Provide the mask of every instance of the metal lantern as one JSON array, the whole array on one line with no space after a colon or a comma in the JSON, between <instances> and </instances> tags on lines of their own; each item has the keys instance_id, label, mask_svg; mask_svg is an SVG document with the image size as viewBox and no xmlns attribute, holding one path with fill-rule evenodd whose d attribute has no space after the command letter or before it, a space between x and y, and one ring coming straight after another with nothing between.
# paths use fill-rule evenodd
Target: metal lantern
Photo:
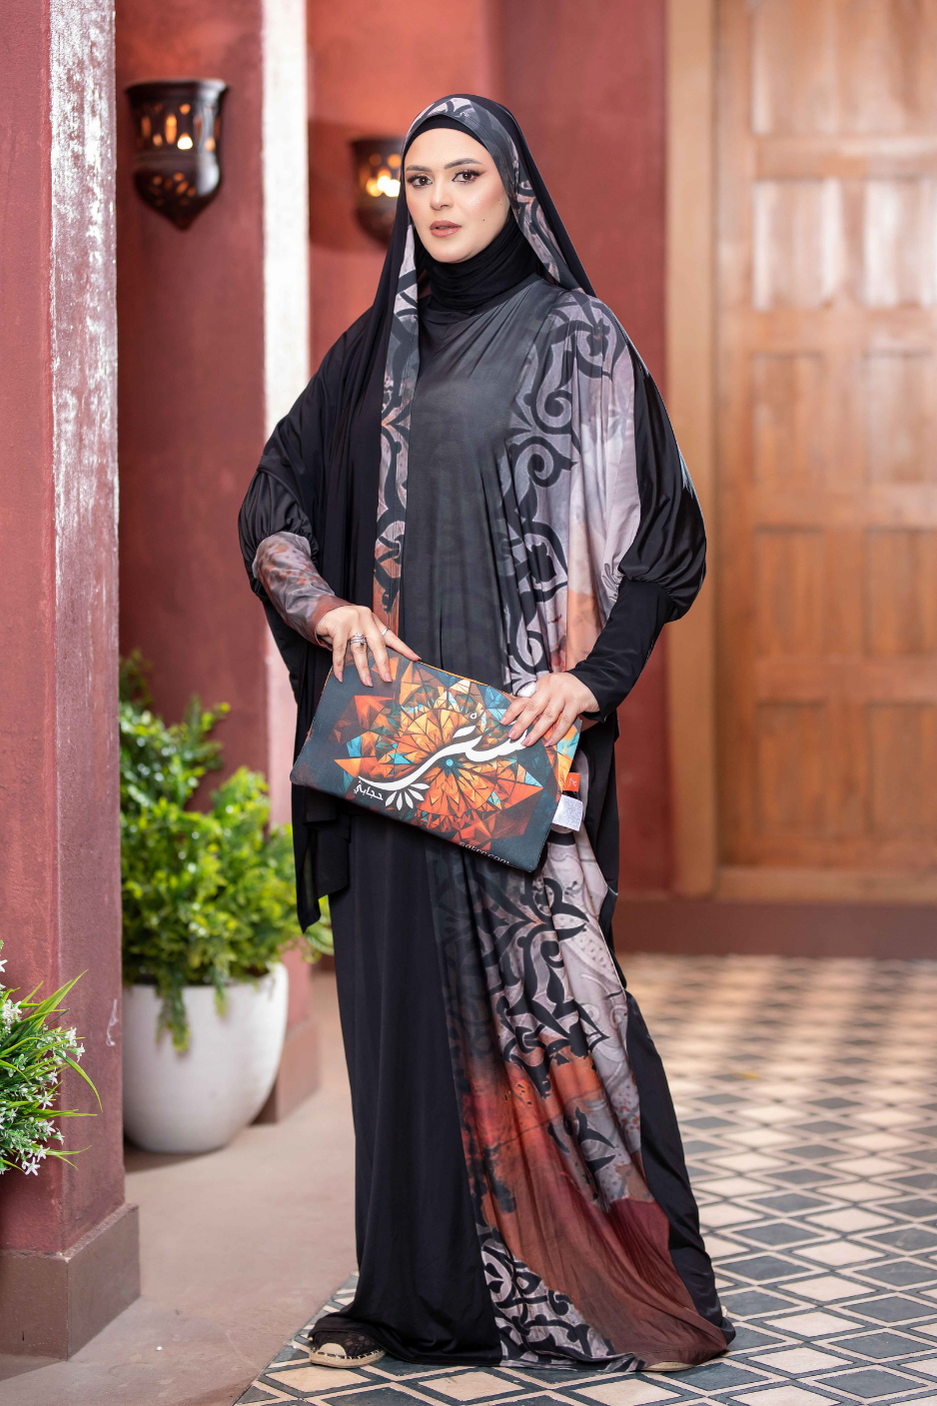
<instances>
[{"instance_id":1,"label":"metal lantern","mask_svg":"<svg viewBox=\"0 0 937 1406\"><path fill-rule=\"evenodd\" d=\"M351 142L356 174L356 214L359 222L368 234L384 244L389 242L395 221L397 201L401 186L401 155L405 139L400 137L379 136L362 138Z\"/></svg>"},{"instance_id":2,"label":"metal lantern","mask_svg":"<svg viewBox=\"0 0 937 1406\"><path fill-rule=\"evenodd\" d=\"M218 193L221 181L220 152L220 107L228 85L215 79L175 79L134 83L127 87L135 128L134 184L142 199L183 231Z\"/></svg>"}]
</instances>

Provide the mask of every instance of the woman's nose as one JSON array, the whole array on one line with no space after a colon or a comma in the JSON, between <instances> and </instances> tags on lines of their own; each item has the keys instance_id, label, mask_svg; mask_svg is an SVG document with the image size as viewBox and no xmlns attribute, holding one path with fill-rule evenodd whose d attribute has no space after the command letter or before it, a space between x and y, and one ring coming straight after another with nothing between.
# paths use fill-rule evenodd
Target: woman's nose
<instances>
[{"instance_id":1,"label":"woman's nose","mask_svg":"<svg viewBox=\"0 0 937 1406\"><path fill-rule=\"evenodd\" d=\"M445 208L449 203L444 185L434 185L430 203L434 210Z\"/></svg>"}]
</instances>

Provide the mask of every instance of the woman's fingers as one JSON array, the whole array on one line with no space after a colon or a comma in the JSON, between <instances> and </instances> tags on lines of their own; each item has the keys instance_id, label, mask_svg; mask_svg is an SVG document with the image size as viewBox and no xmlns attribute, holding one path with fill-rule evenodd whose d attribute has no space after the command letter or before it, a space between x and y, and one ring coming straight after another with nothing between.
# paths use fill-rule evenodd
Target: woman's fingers
<instances>
[{"instance_id":1,"label":"woman's fingers","mask_svg":"<svg viewBox=\"0 0 937 1406\"><path fill-rule=\"evenodd\" d=\"M419 662L420 656L401 640L394 631L387 629L383 637L384 644L398 653L415 662Z\"/></svg>"},{"instance_id":2,"label":"woman's fingers","mask_svg":"<svg viewBox=\"0 0 937 1406\"><path fill-rule=\"evenodd\" d=\"M369 665L368 650L373 654L375 666L381 678L389 684L393 679L387 652L389 648L411 660L418 661L420 657L389 628L382 628L379 621L372 611L364 607L338 607L323 616L318 628L320 642L328 641L331 647L334 673L338 680L342 681L347 652L350 645L360 679L367 686L372 686L373 682ZM364 636L363 640L355 640L356 635Z\"/></svg>"},{"instance_id":3,"label":"woman's fingers","mask_svg":"<svg viewBox=\"0 0 937 1406\"><path fill-rule=\"evenodd\" d=\"M333 671L337 680L342 681L345 656L347 644L347 634L340 626L336 626L335 632L331 638L333 663Z\"/></svg>"},{"instance_id":4,"label":"woman's fingers","mask_svg":"<svg viewBox=\"0 0 937 1406\"><path fill-rule=\"evenodd\" d=\"M570 696L571 687L577 687L569 677L557 674L543 678L532 695L514 699L502 718L503 725L509 727L512 740L519 740L526 732L525 745L530 746L546 736L549 744L554 746L567 733L579 711L577 700L578 694Z\"/></svg>"},{"instance_id":5,"label":"woman's fingers","mask_svg":"<svg viewBox=\"0 0 937 1406\"><path fill-rule=\"evenodd\" d=\"M352 653L361 682L367 687L371 687L373 682L368 661L368 641L366 636L364 640L356 639L353 634L351 641ZM360 633L356 630L355 634Z\"/></svg>"},{"instance_id":6,"label":"woman's fingers","mask_svg":"<svg viewBox=\"0 0 937 1406\"><path fill-rule=\"evenodd\" d=\"M554 746L558 744L570 729L577 715L573 704L568 704L563 710L547 740L549 745Z\"/></svg>"},{"instance_id":7,"label":"woman's fingers","mask_svg":"<svg viewBox=\"0 0 937 1406\"><path fill-rule=\"evenodd\" d=\"M541 714L548 703L549 694L539 691L534 694L522 700L522 706L511 728L510 735L513 740L517 740L525 734Z\"/></svg>"},{"instance_id":8,"label":"woman's fingers","mask_svg":"<svg viewBox=\"0 0 937 1406\"><path fill-rule=\"evenodd\" d=\"M384 682L390 683L392 679L386 647L385 639L382 635L376 620L373 616L367 628L367 642L374 656L374 661L379 675Z\"/></svg>"},{"instance_id":9,"label":"woman's fingers","mask_svg":"<svg viewBox=\"0 0 937 1406\"><path fill-rule=\"evenodd\" d=\"M526 745L531 746L541 739L555 724L563 709L561 699L555 699L550 701L527 731Z\"/></svg>"}]
</instances>

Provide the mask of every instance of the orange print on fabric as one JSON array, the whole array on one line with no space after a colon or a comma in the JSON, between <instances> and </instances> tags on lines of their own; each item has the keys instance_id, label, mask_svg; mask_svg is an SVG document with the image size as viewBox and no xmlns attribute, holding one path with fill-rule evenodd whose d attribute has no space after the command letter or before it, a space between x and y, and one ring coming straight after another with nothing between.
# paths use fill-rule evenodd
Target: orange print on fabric
<instances>
[{"instance_id":1,"label":"orange print on fabric","mask_svg":"<svg viewBox=\"0 0 937 1406\"><path fill-rule=\"evenodd\" d=\"M541 851L578 744L578 725L554 748L539 742L530 747L512 739L500 720L513 699L496 688L425 665L391 656L392 683L364 689L350 668L342 685L330 677L310 735L294 770L294 781L318 787L467 847L488 852L508 863L533 868Z\"/></svg>"}]
</instances>

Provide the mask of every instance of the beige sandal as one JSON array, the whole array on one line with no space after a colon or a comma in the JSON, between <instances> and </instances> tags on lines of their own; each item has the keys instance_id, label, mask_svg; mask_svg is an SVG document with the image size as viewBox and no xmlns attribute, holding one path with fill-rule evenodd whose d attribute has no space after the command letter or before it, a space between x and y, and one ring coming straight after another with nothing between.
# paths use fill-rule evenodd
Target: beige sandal
<instances>
[{"instance_id":1,"label":"beige sandal","mask_svg":"<svg viewBox=\"0 0 937 1406\"><path fill-rule=\"evenodd\" d=\"M312 1329L308 1337L310 1362L325 1367L343 1368L368 1365L385 1356L384 1351L362 1331L351 1329Z\"/></svg>"}]
</instances>

